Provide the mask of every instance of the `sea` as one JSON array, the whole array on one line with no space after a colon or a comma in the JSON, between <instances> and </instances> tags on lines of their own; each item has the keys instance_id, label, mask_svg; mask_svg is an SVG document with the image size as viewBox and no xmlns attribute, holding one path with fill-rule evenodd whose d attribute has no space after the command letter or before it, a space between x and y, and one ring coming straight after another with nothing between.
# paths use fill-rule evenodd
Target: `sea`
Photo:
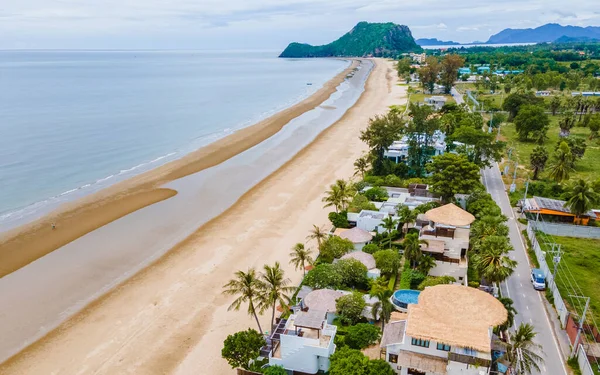
<instances>
[{"instance_id":1,"label":"sea","mask_svg":"<svg viewBox=\"0 0 600 375\"><path fill-rule=\"evenodd\" d=\"M276 51L0 51L0 232L36 218L66 202L76 199L173 160L265 118L310 96L326 82L349 65L348 61L333 59L278 59Z\"/></svg>"}]
</instances>

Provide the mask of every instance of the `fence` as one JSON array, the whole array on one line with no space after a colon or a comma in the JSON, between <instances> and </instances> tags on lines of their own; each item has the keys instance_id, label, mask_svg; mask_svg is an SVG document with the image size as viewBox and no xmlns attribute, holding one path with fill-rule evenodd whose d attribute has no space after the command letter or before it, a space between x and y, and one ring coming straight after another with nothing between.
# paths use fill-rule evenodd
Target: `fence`
<instances>
[{"instance_id":1,"label":"fence","mask_svg":"<svg viewBox=\"0 0 600 375\"><path fill-rule=\"evenodd\" d=\"M579 345L577 353L577 358L579 367L581 371L582 375L594 375L594 372L590 364L585 351L583 347L583 345Z\"/></svg>"},{"instance_id":2,"label":"fence","mask_svg":"<svg viewBox=\"0 0 600 375\"><path fill-rule=\"evenodd\" d=\"M550 235L564 236L569 237L585 238L600 239L600 227L585 226L553 223L548 223L541 221L530 221L535 230L538 230Z\"/></svg>"}]
</instances>

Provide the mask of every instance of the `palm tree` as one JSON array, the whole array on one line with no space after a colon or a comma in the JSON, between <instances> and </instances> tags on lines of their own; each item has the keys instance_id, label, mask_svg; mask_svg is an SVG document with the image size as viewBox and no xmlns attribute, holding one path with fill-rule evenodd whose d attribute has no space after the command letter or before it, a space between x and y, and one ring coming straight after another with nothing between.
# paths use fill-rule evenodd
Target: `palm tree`
<instances>
[{"instance_id":1,"label":"palm tree","mask_svg":"<svg viewBox=\"0 0 600 375\"><path fill-rule=\"evenodd\" d=\"M393 217L389 216L382 220L382 225L386 230L386 232L388 236L389 243L389 247L391 250L392 238L392 234L393 230L397 229L398 220L395 220Z\"/></svg>"},{"instance_id":2,"label":"palm tree","mask_svg":"<svg viewBox=\"0 0 600 375\"><path fill-rule=\"evenodd\" d=\"M310 232L310 234L306 237L307 239L316 240L317 242L319 251L321 250L323 242L328 238L328 234L324 229L313 224L313 228Z\"/></svg>"},{"instance_id":3,"label":"palm tree","mask_svg":"<svg viewBox=\"0 0 600 375\"><path fill-rule=\"evenodd\" d=\"M260 300L260 306L261 312L263 312L270 307L272 307L271 330L274 325L275 315L275 311L277 303L283 306L289 304L290 300L288 293L291 293L296 289L292 286L290 286L291 282L290 278L284 278L284 272L280 267L279 262L276 262L274 266L264 265L264 272L261 276L263 282L262 297Z\"/></svg>"},{"instance_id":4,"label":"palm tree","mask_svg":"<svg viewBox=\"0 0 600 375\"><path fill-rule=\"evenodd\" d=\"M403 242L404 248L404 255L407 260L411 262L411 267L414 269L417 261L422 257L422 253L420 245L429 243L425 240L420 240L417 233L409 233L405 238Z\"/></svg>"},{"instance_id":5,"label":"palm tree","mask_svg":"<svg viewBox=\"0 0 600 375\"><path fill-rule=\"evenodd\" d=\"M566 137L570 135L570 130L574 127L577 120L576 117L573 112L565 112L559 121L560 133L560 137Z\"/></svg>"},{"instance_id":6,"label":"palm tree","mask_svg":"<svg viewBox=\"0 0 600 375\"><path fill-rule=\"evenodd\" d=\"M488 281L492 283L500 283L510 276L514 272L517 262L506 255L512 248L506 237L498 236L490 236L481 242L479 252L472 256L475 268L479 271L480 275Z\"/></svg>"},{"instance_id":7,"label":"palm tree","mask_svg":"<svg viewBox=\"0 0 600 375\"><path fill-rule=\"evenodd\" d=\"M533 341L537 333L534 330L534 326L528 323L526 324L521 323L511 338L512 339L509 343L503 344L506 348L505 358L509 361L511 368L518 368L520 371L516 373L530 373L533 369L540 373L540 367L544 361L542 355L543 355L542 346L537 344Z\"/></svg>"},{"instance_id":8,"label":"palm tree","mask_svg":"<svg viewBox=\"0 0 600 375\"><path fill-rule=\"evenodd\" d=\"M296 270L301 267L303 270L303 275L306 276L306 272L305 265L308 264L312 264L314 260L311 255L311 250L306 248L304 244L298 243L292 248L292 252L289 254L291 258L289 263L294 265Z\"/></svg>"},{"instance_id":9,"label":"palm tree","mask_svg":"<svg viewBox=\"0 0 600 375\"><path fill-rule=\"evenodd\" d=\"M554 155L554 160L551 166L549 176L552 179L557 182L561 182L564 180L568 180L570 174L573 170L573 156L571 152L570 148L566 142L561 142L560 146L556 151Z\"/></svg>"},{"instance_id":10,"label":"palm tree","mask_svg":"<svg viewBox=\"0 0 600 375\"><path fill-rule=\"evenodd\" d=\"M255 303L260 303L260 299L261 291L265 289L263 283L257 276L255 268L250 268L248 272L238 271L235 274L235 278L230 280L228 283L223 286L224 289L223 294L238 296L228 308L228 312L233 309L237 311L243 303L248 303L248 314L253 315L257 323L260 332L263 333L257 314Z\"/></svg>"},{"instance_id":11,"label":"palm tree","mask_svg":"<svg viewBox=\"0 0 600 375\"><path fill-rule=\"evenodd\" d=\"M408 206L404 205L399 205L397 208L397 213L399 217L402 224L406 226L406 232L408 232L408 227L409 223L411 223L415 221L418 215L418 212L410 209Z\"/></svg>"},{"instance_id":12,"label":"palm tree","mask_svg":"<svg viewBox=\"0 0 600 375\"><path fill-rule=\"evenodd\" d=\"M536 180L538 179L539 172L544 170L547 161L549 157L546 149L541 146L536 146L533 150L530 156L530 163L533 170L533 179Z\"/></svg>"},{"instance_id":13,"label":"palm tree","mask_svg":"<svg viewBox=\"0 0 600 375\"><path fill-rule=\"evenodd\" d=\"M321 200L326 203L324 207L335 206L336 213L342 211L346 210L355 192L351 185L347 181L343 180L337 180L336 183L331 185L329 190L326 192L326 196Z\"/></svg>"},{"instance_id":14,"label":"palm tree","mask_svg":"<svg viewBox=\"0 0 600 375\"><path fill-rule=\"evenodd\" d=\"M391 313L394 311L394 307L390 300L392 296L393 292L387 288L379 289L369 295L372 297L376 297L379 301L374 304L372 308L373 319L376 320L380 317L382 322L382 333L385 328L385 324L389 321L391 317Z\"/></svg>"},{"instance_id":15,"label":"palm tree","mask_svg":"<svg viewBox=\"0 0 600 375\"><path fill-rule=\"evenodd\" d=\"M570 186L567 194L568 198L565 204L565 207L569 208L572 214L575 214L578 218L589 211L593 205L599 202L600 198L598 194L594 190L592 186L589 182L582 179L579 179Z\"/></svg>"},{"instance_id":16,"label":"palm tree","mask_svg":"<svg viewBox=\"0 0 600 375\"><path fill-rule=\"evenodd\" d=\"M517 313L516 309L513 306L513 300L509 298L505 297L500 297L499 300L504 306L507 311L507 321L503 324L498 327L501 331L505 331L506 330L514 325L514 317Z\"/></svg>"},{"instance_id":17,"label":"palm tree","mask_svg":"<svg viewBox=\"0 0 600 375\"><path fill-rule=\"evenodd\" d=\"M437 266L435 260L432 256L428 255L423 255L418 262L418 266L417 267L419 271L425 275L428 275L430 270Z\"/></svg>"},{"instance_id":18,"label":"palm tree","mask_svg":"<svg viewBox=\"0 0 600 375\"><path fill-rule=\"evenodd\" d=\"M494 216L486 215L472 224L470 234L471 239L470 240L473 250L478 251L481 244L488 236L507 236L509 231L508 227L504 224L505 218L498 216Z\"/></svg>"},{"instance_id":19,"label":"palm tree","mask_svg":"<svg viewBox=\"0 0 600 375\"><path fill-rule=\"evenodd\" d=\"M366 171L368 170L369 166L369 159L368 155L364 155L356 160L354 163L355 171L354 175L360 174L362 179L364 179Z\"/></svg>"}]
</instances>

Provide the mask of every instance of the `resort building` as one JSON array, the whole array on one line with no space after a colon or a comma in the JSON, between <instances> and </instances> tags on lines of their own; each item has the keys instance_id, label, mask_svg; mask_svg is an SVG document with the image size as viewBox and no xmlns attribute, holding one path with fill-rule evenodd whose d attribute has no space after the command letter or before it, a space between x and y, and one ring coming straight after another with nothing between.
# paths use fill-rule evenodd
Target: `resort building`
<instances>
[{"instance_id":1,"label":"resort building","mask_svg":"<svg viewBox=\"0 0 600 375\"><path fill-rule=\"evenodd\" d=\"M330 325L337 316L336 300L345 295L351 294L351 292L347 291L327 289L317 289L307 294L300 302L300 307L304 310L311 310L324 311L326 314L326 320ZM380 301L376 298L364 294L363 299L365 300L366 306L362 313L363 317L369 320L373 320L372 308L374 304Z\"/></svg>"},{"instance_id":2,"label":"resort building","mask_svg":"<svg viewBox=\"0 0 600 375\"><path fill-rule=\"evenodd\" d=\"M335 350L334 340L337 331L337 327L328 323L326 319L326 312L312 309L306 312L300 311L292 315L287 319L281 319L267 341L267 345L261 349L261 356L268 359L271 366L280 365L289 371L300 372L308 374L315 374L320 371L328 372L330 363L329 359Z\"/></svg>"},{"instance_id":3,"label":"resort building","mask_svg":"<svg viewBox=\"0 0 600 375\"><path fill-rule=\"evenodd\" d=\"M424 103L433 107L437 111L439 111L446 103L448 99L446 97L442 96L432 96L424 99Z\"/></svg>"},{"instance_id":4,"label":"resort building","mask_svg":"<svg viewBox=\"0 0 600 375\"><path fill-rule=\"evenodd\" d=\"M383 221L386 217L391 216L386 212L375 211L369 210L363 210L356 216L356 227L357 227L367 232L373 232L382 233L386 230L383 227Z\"/></svg>"},{"instance_id":5,"label":"resort building","mask_svg":"<svg viewBox=\"0 0 600 375\"><path fill-rule=\"evenodd\" d=\"M472 73L470 68L468 67L461 67L463 68L459 68L458 73L459 76L462 76L466 74L466 75L470 75Z\"/></svg>"},{"instance_id":6,"label":"resort building","mask_svg":"<svg viewBox=\"0 0 600 375\"><path fill-rule=\"evenodd\" d=\"M341 238L349 240L354 244L354 251L360 251L367 244L372 240L373 236L371 233L358 227L356 227L349 229L345 229L339 228L333 233Z\"/></svg>"},{"instance_id":7,"label":"resort building","mask_svg":"<svg viewBox=\"0 0 600 375\"><path fill-rule=\"evenodd\" d=\"M421 227L419 239L427 241L427 245L421 245L423 253L430 255L436 260L436 266L428 273L433 276L452 276L461 284L467 284L467 270L468 266L467 253L469 246L470 224L476 219L473 215L453 204L449 204L430 210L416 220Z\"/></svg>"},{"instance_id":8,"label":"resort building","mask_svg":"<svg viewBox=\"0 0 600 375\"><path fill-rule=\"evenodd\" d=\"M384 156L395 163L406 162L409 156L410 140L408 136L404 136L401 140L393 142L391 146L384 152ZM440 131L436 131L430 141L428 145L432 150L430 157L441 155L446 151L447 146L445 140L445 134ZM420 143L425 143L422 139Z\"/></svg>"},{"instance_id":9,"label":"resort building","mask_svg":"<svg viewBox=\"0 0 600 375\"><path fill-rule=\"evenodd\" d=\"M342 256L339 260L348 259L353 259L357 260L363 264L367 269L367 277L372 278L370 279L375 279L381 276L381 272L376 266L376 262L374 256L370 254L360 251L356 251L354 252L348 253Z\"/></svg>"},{"instance_id":10,"label":"resort building","mask_svg":"<svg viewBox=\"0 0 600 375\"><path fill-rule=\"evenodd\" d=\"M585 214L578 217L570 211L570 209L565 206L566 201L534 196L533 198L525 199L523 201L523 212L531 219L539 219L538 214L544 220L550 222L567 223L571 224L588 225L590 219L595 220L596 216L595 212L591 210Z\"/></svg>"},{"instance_id":11,"label":"resort building","mask_svg":"<svg viewBox=\"0 0 600 375\"><path fill-rule=\"evenodd\" d=\"M487 293L470 287L455 285L437 285L426 289L420 293L417 304L409 304L406 319L391 322L386 325L380 345L384 357L398 375L487 375L492 367L493 327L505 322L507 318L507 311L499 301Z\"/></svg>"}]
</instances>

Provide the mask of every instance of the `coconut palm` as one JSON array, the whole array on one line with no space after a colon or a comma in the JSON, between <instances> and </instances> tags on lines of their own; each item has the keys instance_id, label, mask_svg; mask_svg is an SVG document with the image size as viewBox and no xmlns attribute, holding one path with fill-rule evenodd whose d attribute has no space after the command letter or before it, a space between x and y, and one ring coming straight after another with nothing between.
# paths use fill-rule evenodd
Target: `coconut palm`
<instances>
[{"instance_id":1,"label":"coconut palm","mask_svg":"<svg viewBox=\"0 0 600 375\"><path fill-rule=\"evenodd\" d=\"M256 304L259 304L261 299L261 293L264 289L263 283L257 275L255 268L250 268L248 272L238 271L235 274L235 278L230 280L228 283L223 286L224 289L223 294L238 296L228 308L228 310L238 310L243 303L248 303L248 314L254 316L260 332L263 333L258 317L256 308Z\"/></svg>"},{"instance_id":2,"label":"coconut palm","mask_svg":"<svg viewBox=\"0 0 600 375\"><path fill-rule=\"evenodd\" d=\"M539 172L544 170L548 159L549 158L547 150L541 146L536 146L533 150L530 156L530 164L533 171L533 179L536 180L538 179Z\"/></svg>"},{"instance_id":3,"label":"coconut palm","mask_svg":"<svg viewBox=\"0 0 600 375\"><path fill-rule=\"evenodd\" d=\"M417 269L422 273L425 275L428 275L430 270L437 266L434 258L432 256L428 255L424 255L419 258Z\"/></svg>"},{"instance_id":4,"label":"coconut palm","mask_svg":"<svg viewBox=\"0 0 600 375\"><path fill-rule=\"evenodd\" d=\"M592 186L589 182L582 179L580 179L569 186L567 194L568 199L565 204L565 207L569 208L571 212L578 217L588 212L592 208L594 204L598 203L600 199L599 195L595 192Z\"/></svg>"},{"instance_id":5,"label":"coconut palm","mask_svg":"<svg viewBox=\"0 0 600 375\"><path fill-rule=\"evenodd\" d=\"M328 234L323 228L313 224L313 228L310 232L308 236L305 238L317 241L319 251L321 250L323 242L328 238Z\"/></svg>"},{"instance_id":6,"label":"coconut palm","mask_svg":"<svg viewBox=\"0 0 600 375\"><path fill-rule=\"evenodd\" d=\"M321 200L326 203L324 207L328 207L333 206L337 212L346 210L353 197L355 192L351 184L344 180L337 180L335 184L330 185L330 190L326 191L326 196Z\"/></svg>"},{"instance_id":7,"label":"coconut palm","mask_svg":"<svg viewBox=\"0 0 600 375\"><path fill-rule=\"evenodd\" d=\"M470 236L471 247L476 251L478 251L482 241L489 236L507 236L509 231L509 230L505 223L505 217L486 215L481 217L481 219L474 222L471 227Z\"/></svg>"},{"instance_id":8,"label":"coconut palm","mask_svg":"<svg viewBox=\"0 0 600 375\"><path fill-rule=\"evenodd\" d=\"M540 372L540 368L544 361L542 347L541 345L537 344L533 341L537 333L534 330L534 326L528 323L526 324L521 323L520 325L512 336L510 342L503 344L506 348L505 358L509 361L511 368L518 368L520 371L516 373L529 373L533 370Z\"/></svg>"},{"instance_id":9,"label":"coconut palm","mask_svg":"<svg viewBox=\"0 0 600 375\"><path fill-rule=\"evenodd\" d=\"M573 170L573 156L571 152L570 148L566 142L561 142L559 147L554 154L554 158L553 162L550 167L549 177L557 182L561 182L564 180L568 180L570 174Z\"/></svg>"},{"instance_id":10,"label":"coconut palm","mask_svg":"<svg viewBox=\"0 0 600 375\"><path fill-rule=\"evenodd\" d=\"M399 217L402 224L406 226L406 232L408 232L408 227L409 223L411 223L415 221L418 215L418 212L410 209L408 206L404 205L399 205L397 208L397 213Z\"/></svg>"},{"instance_id":11,"label":"coconut palm","mask_svg":"<svg viewBox=\"0 0 600 375\"><path fill-rule=\"evenodd\" d=\"M289 254L291 258L290 260L290 264L294 265L296 270L299 268L302 268L304 277L306 274L306 270L305 266L312 264L314 260L311 255L311 250L306 248L304 244L298 243L292 248L292 252Z\"/></svg>"},{"instance_id":12,"label":"coconut palm","mask_svg":"<svg viewBox=\"0 0 600 375\"><path fill-rule=\"evenodd\" d=\"M474 254L472 257L475 267L483 278L492 283L500 283L510 276L514 272L517 262L506 255L512 248L506 237L500 236L490 236L481 242L478 253Z\"/></svg>"},{"instance_id":13,"label":"coconut palm","mask_svg":"<svg viewBox=\"0 0 600 375\"><path fill-rule=\"evenodd\" d=\"M390 216L388 216L382 220L382 225L385 229L388 236L389 246L390 250L391 249L392 239L392 232L396 229L397 229L398 222L399 221Z\"/></svg>"},{"instance_id":14,"label":"coconut palm","mask_svg":"<svg viewBox=\"0 0 600 375\"><path fill-rule=\"evenodd\" d=\"M507 321L503 324L498 327L501 331L504 331L514 325L514 317L517 313L516 309L513 306L513 300L509 298L505 297L500 297L499 300L504 306L507 311Z\"/></svg>"},{"instance_id":15,"label":"coconut palm","mask_svg":"<svg viewBox=\"0 0 600 375\"><path fill-rule=\"evenodd\" d=\"M280 267L279 262L276 262L274 266L264 265L264 272L261 276L262 282L262 294L259 306L262 312L266 311L268 308L272 308L271 327L274 327L275 314L275 310L278 303L282 306L289 304L290 300L288 294L293 292L296 289L291 285L291 280L284 277L284 272Z\"/></svg>"},{"instance_id":16,"label":"coconut palm","mask_svg":"<svg viewBox=\"0 0 600 375\"><path fill-rule=\"evenodd\" d=\"M420 240L417 233L409 233L405 238L403 242L404 250L404 255L407 260L411 262L411 266L414 270L416 264L422 256L421 244L428 244L427 240Z\"/></svg>"},{"instance_id":17,"label":"coconut palm","mask_svg":"<svg viewBox=\"0 0 600 375\"><path fill-rule=\"evenodd\" d=\"M391 317L391 313L394 311L394 307L390 300L392 296L393 292L386 287L386 288L379 289L369 295L372 297L376 297L379 301L374 304L372 308L373 319L376 320L380 317L382 324L382 333L385 328L385 324L389 321Z\"/></svg>"},{"instance_id":18,"label":"coconut palm","mask_svg":"<svg viewBox=\"0 0 600 375\"><path fill-rule=\"evenodd\" d=\"M366 154L356 160L354 163L355 171L354 175L360 174L362 179L364 179L366 171L368 170L369 166L369 158Z\"/></svg>"}]
</instances>

